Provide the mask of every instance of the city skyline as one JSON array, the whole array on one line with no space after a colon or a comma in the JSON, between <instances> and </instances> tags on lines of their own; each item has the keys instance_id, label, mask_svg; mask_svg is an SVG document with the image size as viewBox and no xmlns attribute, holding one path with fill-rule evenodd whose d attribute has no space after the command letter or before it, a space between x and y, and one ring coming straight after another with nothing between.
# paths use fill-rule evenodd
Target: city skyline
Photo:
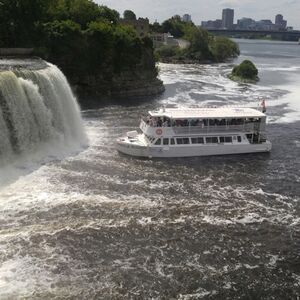
<instances>
[{"instance_id":1,"label":"city skyline","mask_svg":"<svg viewBox=\"0 0 300 300\"><path fill-rule=\"evenodd\" d=\"M260 0L187 0L185 1L175 0L105 0L95 0L96 3L104 5L117 10L121 15L126 8L132 10L136 13L137 17L148 17L151 22L157 21L161 22L175 15L190 14L194 23L199 26L202 21L213 19L222 19L222 9L226 8L230 8L234 9L234 23L238 19L245 17L259 20L270 19L274 22L276 14L282 14L288 22L288 26L292 26L295 29L300 29L300 20L299 16L300 8L300 1L296 0L277 0L275 5L273 0L258 1Z\"/></svg>"},{"instance_id":2,"label":"city skyline","mask_svg":"<svg viewBox=\"0 0 300 300\"><path fill-rule=\"evenodd\" d=\"M266 30L273 31L288 30L292 30L293 27L287 27L287 19L286 21L280 13L275 16L275 23L270 19L256 20L249 18L244 17L240 19L234 20L234 9L227 8L222 10L222 19L202 21L200 26L209 29L229 29L252 30Z\"/></svg>"}]
</instances>

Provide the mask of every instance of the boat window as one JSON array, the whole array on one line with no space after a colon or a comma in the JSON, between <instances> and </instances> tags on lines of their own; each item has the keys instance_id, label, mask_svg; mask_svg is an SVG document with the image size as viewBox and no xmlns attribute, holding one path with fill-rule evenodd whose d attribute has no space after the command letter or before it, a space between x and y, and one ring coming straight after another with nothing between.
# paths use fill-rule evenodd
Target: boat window
<instances>
[{"instance_id":1,"label":"boat window","mask_svg":"<svg viewBox=\"0 0 300 300\"><path fill-rule=\"evenodd\" d=\"M221 119L220 125L223 126L227 125L226 124L226 120L225 119Z\"/></svg>"},{"instance_id":2,"label":"boat window","mask_svg":"<svg viewBox=\"0 0 300 300\"><path fill-rule=\"evenodd\" d=\"M170 143L171 141L171 145L175 145L175 139L173 138L172 137Z\"/></svg>"},{"instance_id":3,"label":"boat window","mask_svg":"<svg viewBox=\"0 0 300 300\"><path fill-rule=\"evenodd\" d=\"M157 141L155 143L155 145L161 145L161 138L157 139Z\"/></svg>"},{"instance_id":4,"label":"boat window","mask_svg":"<svg viewBox=\"0 0 300 300\"><path fill-rule=\"evenodd\" d=\"M219 137L220 141L220 143L224 143L225 141L225 137Z\"/></svg>"},{"instance_id":5,"label":"boat window","mask_svg":"<svg viewBox=\"0 0 300 300\"><path fill-rule=\"evenodd\" d=\"M232 137L230 136L226 136L225 139L225 143L232 143Z\"/></svg>"},{"instance_id":6,"label":"boat window","mask_svg":"<svg viewBox=\"0 0 300 300\"><path fill-rule=\"evenodd\" d=\"M189 144L189 138L183 138L183 144Z\"/></svg>"},{"instance_id":7,"label":"boat window","mask_svg":"<svg viewBox=\"0 0 300 300\"><path fill-rule=\"evenodd\" d=\"M183 139L181 138L176 138L177 144L183 144Z\"/></svg>"},{"instance_id":8,"label":"boat window","mask_svg":"<svg viewBox=\"0 0 300 300\"><path fill-rule=\"evenodd\" d=\"M239 136L237 138L239 143L240 141L241 143L241 136Z\"/></svg>"},{"instance_id":9,"label":"boat window","mask_svg":"<svg viewBox=\"0 0 300 300\"><path fill-rule=\"evenodd\" d=\"M246 136L250 143L252 140L253 135L251 134L246 134Z\"/></svg>"},{"instance_id":10,"label":"boat window","mask_svg":"<svg viewBox=\"0 0 300 300\"><path fill-rule=\"evenodd\" d=\"M215 124L215 120L213 119L209 119L209 124L210 126L214 126Z\"/></svg>"},{"instance_id":11,"label":"boat window","mask_svg":"<svg viewBox=\"0 0 300 300\"><path fill-rule=\"evenodd\" d=\"M204 142L204 141L203 137L194 137L196 138L191 138L192 144L203 144Z\"/></svg>"},{"instance_id":12,"label":"boat window","mask_svg":"<svg viewBox=\"0 0 300 300\"><path fill-rule=\"evenodd\" d=\"M206 137L206 143L218 143L218 137Z\"/></svg>"},{"instance_id":13,"label":"boat window","mask_svg":"<svg viewBox=\"0 0 300 300\"><path fill-rule=\"evenodd\" d=\"M163 145L169 145L169 139L168 138L164 138L163 141Z\"/></svg>"}]
</instances>

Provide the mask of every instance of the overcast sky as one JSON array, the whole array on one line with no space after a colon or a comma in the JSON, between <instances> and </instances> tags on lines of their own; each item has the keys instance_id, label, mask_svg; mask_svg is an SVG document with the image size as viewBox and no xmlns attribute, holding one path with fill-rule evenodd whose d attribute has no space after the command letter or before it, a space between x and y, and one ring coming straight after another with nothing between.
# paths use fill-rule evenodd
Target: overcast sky
<instances>
[{"instance_id":1,"label":"overcast sky","mask_svg":"<svg viewBox=\"0 0 300 300\"><path fill-rule=\"evenodd\" d=\"M186 13L191 14L195 24L200 25L201 21L210 20L221 19L222 11L223 8L233 8L235 12L234 21L243 17L248 17L256 20L269 19L275 22L275 14L281 13L288 22L288 26L292 26L296 29L300 29L300 0L101 0L93 0L96 2L117 10L122 14L124 10L129 9L134 11L138 17L148 17L152 23L156 19L160 22L176 14L182 15Z\"/></svg>"}]
</instances>

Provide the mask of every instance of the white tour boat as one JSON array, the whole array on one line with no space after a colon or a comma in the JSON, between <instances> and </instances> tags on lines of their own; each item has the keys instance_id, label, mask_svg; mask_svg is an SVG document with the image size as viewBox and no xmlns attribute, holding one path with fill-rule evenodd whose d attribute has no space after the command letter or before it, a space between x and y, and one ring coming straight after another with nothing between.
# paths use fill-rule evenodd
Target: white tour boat
<instances>
[{"instance_id":1,"label":"white tour boat","mask_svg":"<svg viewBox=\"0 0 300 300\"><path fill-rule=\"evenodd\" d=\"M168 106L156 111L149 111L149 115L141 120L140 127L142 134L135 131L127 132L126 136L117 140L117 149L119 152L138 157L178 157L201 156L232 154L267 152L271 150L272 145L270 141L266 140L266 115L262 112L252 108L238 107L207 107L181 108Z\"/></svg>"}]
</instances>

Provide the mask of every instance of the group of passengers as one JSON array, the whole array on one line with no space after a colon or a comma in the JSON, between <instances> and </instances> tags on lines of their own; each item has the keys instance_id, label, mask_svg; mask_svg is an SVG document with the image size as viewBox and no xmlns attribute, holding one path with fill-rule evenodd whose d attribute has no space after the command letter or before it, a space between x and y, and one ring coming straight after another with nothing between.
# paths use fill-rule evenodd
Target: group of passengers
<instances>
[{"instance_id":1,"label":"group of passengers","mask_svg":"<svg viewBox=\"0 0 300 300\"><path fill-rule=\"evenodd\" d=\"M236 118L228 119L171 119L167 117L158 117L148 116L146 120L146 123L152 127L179 127L196 126L203 127L201 128L208 126L220 126L243 125L244 123L244 119L234 119Z\"/></svg>"}]
</instances>

